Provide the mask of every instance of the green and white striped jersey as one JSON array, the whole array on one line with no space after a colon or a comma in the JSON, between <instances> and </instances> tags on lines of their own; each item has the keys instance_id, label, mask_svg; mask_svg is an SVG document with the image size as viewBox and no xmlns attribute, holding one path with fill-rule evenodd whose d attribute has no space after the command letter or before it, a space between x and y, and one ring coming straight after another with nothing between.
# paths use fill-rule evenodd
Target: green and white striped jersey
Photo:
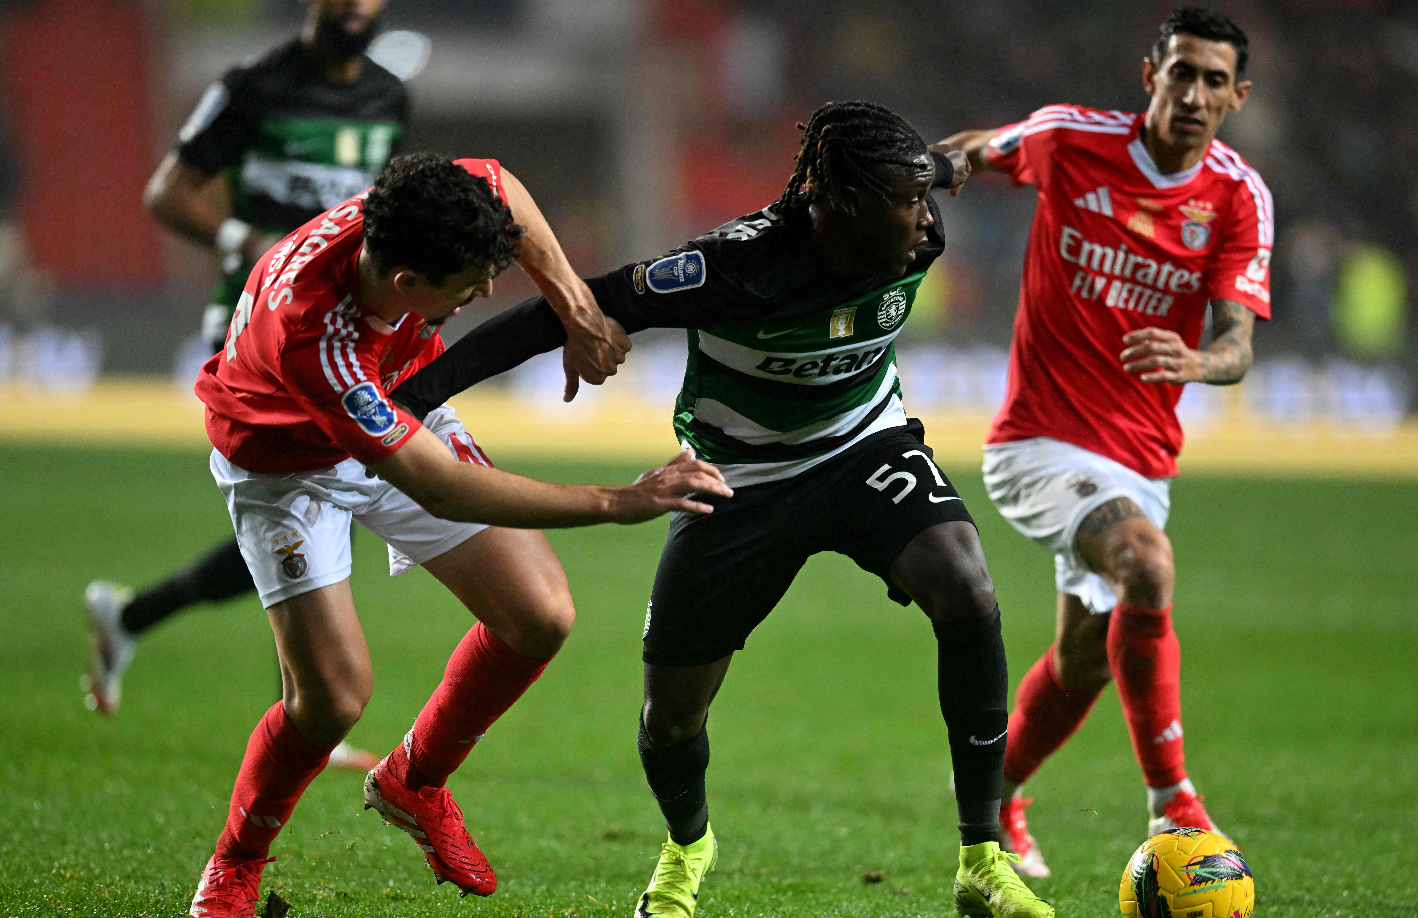
<instances>
[{"instance_id":1,"label":"green and white striped jersey","mask_svg":"<svg viewBox=\"0 0 1418 918\"><path fill-rule=\"evenodd\" d=\"M234 66L208 88L179 134L176 150L182 161L209 174L226 173L232 192L233 216L277 237L286 235L317 216L371 186L402 138L408 118L408 96L401 80L365 56L358 79L350 84L328 82L311 59L309 50L296 38L257 59ZM233 309L252 266L233 256L223 267L224 275L211 301Z\"/></svg>"},{"instance_id":2,"label":"green and white striped jersey","mask_svg":"<svg viewBox=\"0 0 1418 918\"><path fill-rule=\"evenodd\" d=\"M673 424L680 441L720 468L732 486L748 485L788 478L827 459L873 433L906 424L893 342L909 316L919 285L944 245L934 226L904 276L844 282L832 275L811 242L809 221L804 214L782 219L770 208L728 223L661 258L628 265L587 282L604 312L632 332L652 327L688 328L688 355L684 381L676 402ZM565 334L546 302L537 297L478 327L393 395L414 410L431 409L462 389L560 344ZM930 208L939 225L939 213L933 200Z\"/></svg>"}]
</instances>

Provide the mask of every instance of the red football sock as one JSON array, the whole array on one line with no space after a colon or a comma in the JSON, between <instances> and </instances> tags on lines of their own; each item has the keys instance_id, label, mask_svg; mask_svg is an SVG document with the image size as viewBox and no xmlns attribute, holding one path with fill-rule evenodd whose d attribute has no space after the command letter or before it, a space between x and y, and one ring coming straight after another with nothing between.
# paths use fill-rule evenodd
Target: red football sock
<instances>
[{"instance_id":1,"label":"red football sock","mask_svg":"<svg viewBox=\"0 0 1418 918\"><path fill-rule=\"evenodd\" d=\"M1024 784L1039 768L1083 723L1102 691L1102 687L1091 693L1068 690L1059 682L1053 660L1055 647L1051 646L1024 676L1016 693L1015 706L1010 718L1004 768L1005 779L1015 784Z\"/></svg>"},{"instance_id":2,"label":"red football sock","mask_svg":"<svg viewBox=\"0 0 1418 918\"><path fill-rule=\"evenodd\" d=\"M267 711L252 734L235 784L226 825L217 843L216 856L237 859L256 859L266 857L272 842L290 816L305 788L325 767L332 747L317 747L302 736L286 715L282 702L278 702Z\"/></svg>"},{"instance_id":3,"label":"red football sock","mask_svg":"<svg viewBox=\"0 0 1418 918\"><path fill-rule=\"evenodd\" d=\"M1107 641L1108 658L1129 728L1135 753L1149 787L1164 787L1178 784L1186 778L1182 735L1180 689L1180 647L1171 622L1171 606L1159 609L1119 603L1113 611Z\"/></svg>"},{"instance_id":4,"label":"red football sock","mask_svg":"<svg viewBox=\"0 0 1418 918\"><path fill-rule=\"evenodd\" d=\"M505 711L512 706L541 675L551 659L533 659L516 652L479 622L469 631L451 656L444 678L423 709L407 738L389 757L392 775L415 791L423 786L443 786L448 776L460 766L478 740Z\"/></svg>"}]
</instances>

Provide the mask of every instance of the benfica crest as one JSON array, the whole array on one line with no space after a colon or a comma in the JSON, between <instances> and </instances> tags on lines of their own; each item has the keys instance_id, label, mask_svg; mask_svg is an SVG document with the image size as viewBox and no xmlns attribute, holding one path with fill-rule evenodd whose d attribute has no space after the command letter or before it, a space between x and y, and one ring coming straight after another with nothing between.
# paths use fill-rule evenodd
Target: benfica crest
<instances>
[{"instance_id":1,"label":"benfica crest","mask_svg":"<svg viewBox=\"0 0 1418 918\"><path fill-rule=\"evenodd\" d=\"M275 553L283 556L280 561L281 572L288 578L294 580L304 577L308 570L308 562L305 555L296 550L302 545L304 540L298 540L291 544L275 547Z\"/></svg>"},{"instance_id":2,"label":"benfica crest","mask_svg":"<svg viewBox=\"0 0 1418 918\"><path fill-rule=\"evenodd\" d=\"M1218 215L1209 202L1201 202L1194 199L1178 208L1187 219L1182 223L1181 230L1182 241L1189 249L1200 250L1207 245L1211 236L1210 222Z\"/></svg>"}]
</instances>

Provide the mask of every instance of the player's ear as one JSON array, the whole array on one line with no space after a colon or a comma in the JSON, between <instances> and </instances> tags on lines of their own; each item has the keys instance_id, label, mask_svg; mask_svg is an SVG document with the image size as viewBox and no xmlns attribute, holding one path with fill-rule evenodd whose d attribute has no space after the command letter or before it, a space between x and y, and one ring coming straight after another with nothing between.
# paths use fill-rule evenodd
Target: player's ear
<instances>
[{"instance_id":1,"label":"player's ear","mask_svg":"<svg viewBox=\"0 0 1418 918\"><path fill-rule=\"evenodd\" d=\"M1154 85L1157 73L1157 67L1150 55L1143 58L1142 74L1143 84L1145 91L1149 97L1153 95L1154 91Z\"/></svg>"},{"instance_id":2,"label":"player's ear","mask_svg":"<svg viewBox=\"0 0 1418 918\"><path fill-rule=\"evenodd\" d=\"M832 199L836 207L846 215L854 217L858 214L861 196L859 191L855 188L850 186L842 186L840 190L832 194Z\"/></svg>"},{"instance_id":3,"label":"player's ear","mask_svg":"<svg viewBox=\"0 0 1418 918\"><path fill-rule=\"evenodd\" d=\"M1244 80L1236 84L1232 99L1229 105L1229 111L1234 112L1240 111L1244 104L1253 85L1252 81L1248 80Z\"/></svg>"},{"instance_id":4,"label":"player's ear","mask_svg":"<svg viewBox=\"0 0 1418 918\"><path fill-rule=\"evenodd\" d=\"M401 294L408 294L415 290L424 279L416 272L406 267L395 267L391 273L391 280L396 290Z\"/></svg>"}]
</instances>

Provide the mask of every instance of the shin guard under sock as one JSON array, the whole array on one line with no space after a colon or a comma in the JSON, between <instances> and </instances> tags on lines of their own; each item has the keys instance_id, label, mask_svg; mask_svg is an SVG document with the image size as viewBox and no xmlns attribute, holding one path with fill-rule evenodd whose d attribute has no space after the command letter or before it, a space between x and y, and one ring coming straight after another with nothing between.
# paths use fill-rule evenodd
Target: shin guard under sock
<instances>
[{"instance_id":1,"label":"shin guard under sock","mask_svg":"<svg viewBox=\"0 0 1418 918\"><path fill-rule=\"evenodd\" d=\"M989 616L960 622L933 622L938 644L938 687L941 710L947 726L954 769L962 844L970 845L997 840L1008 722L1008 673L997 605Z\"/></svg>"},{"instance_id":2,"label":"shin guard under sock","mask_svg":"<svg viewBox=\"0 0 1418 918\"><path fill-rule=\"evenodd\" d=\"M1171 622L1171 605L1158 609L1119 603L1112 613L1107 642L1109 665L1116 683L1135 752L1149 787L1166 787L1186 780L1181 719L1180 686L1180 648Z\"/></svg>"},{"instance_id":3,"label":"shin guard under sock","mask_svg":"<svg viewBox=\"0 0 1418 918\"><path fill-rule=\"evenodd\" d=\"M519 654L479 622L467 633L450 658L444 678L422 710L403 744L389 756L393 776L414 791L424 786L441 786L466 758L475 744L499 717L514 704L543 673L551 658L537 659Z\"/></svg>"},{"instance_id":4,"label":"shin guard under sock","mask_svg":"<svg viewBox=\"0 0 1418 918\"><path fill-rule=\"evenodd\" d=\"M640 756L647 780L665 818L672 840L679 845L693 844L704 836L708 825L708 809L705 777L710 759L710 747L706 723L693 738L671 745L653 744L641 717L638 742Z\"/></svg>"},{"instance_id":5,"label":"shin guard under sock","mask_svg":"<svg viewBox=\"0 0 1418 918\"><path fill-rule=\"evenodd\" d=\"M1004 772L1006 779L1016 785L1024 784L1038 769L1081 725L1102 693L1103 687L1092 693L1071 691L1062 685L1055 670L1054 649L1052 645L1024 676L1016 693L1015 706L1008 723L1009 732L1005 757Z\"/></svg>"},{"instance_id":6,"label":"shin guard under sock","mask_svg":"<svg viewBox=\"0 0 1418 918\"><path fill-rule=\"evenodd\" d=\"M218 841L216 852L218 857L244 860L266 858L272 841L289 818L305 788L325 768L331 748L313 745L301 735L285 714L282 702L277 702L264 716L251 736L232 794L227 823Z\"/></svg>"},{"instance_id":7,"label":"shin guard under sock","mask_svg":"<svg viewBox=\"0 0 1418 918\"><path fill-rule=\"evenodd\" d=\"M232 540L211 551L188 568L172 575L165 580L140 591L124 609L121 618L123 628L133 635L137 635L188 606L201 602L219 602L255 589L254 582L236 541Z\"/></svg>"}]
</instances>

